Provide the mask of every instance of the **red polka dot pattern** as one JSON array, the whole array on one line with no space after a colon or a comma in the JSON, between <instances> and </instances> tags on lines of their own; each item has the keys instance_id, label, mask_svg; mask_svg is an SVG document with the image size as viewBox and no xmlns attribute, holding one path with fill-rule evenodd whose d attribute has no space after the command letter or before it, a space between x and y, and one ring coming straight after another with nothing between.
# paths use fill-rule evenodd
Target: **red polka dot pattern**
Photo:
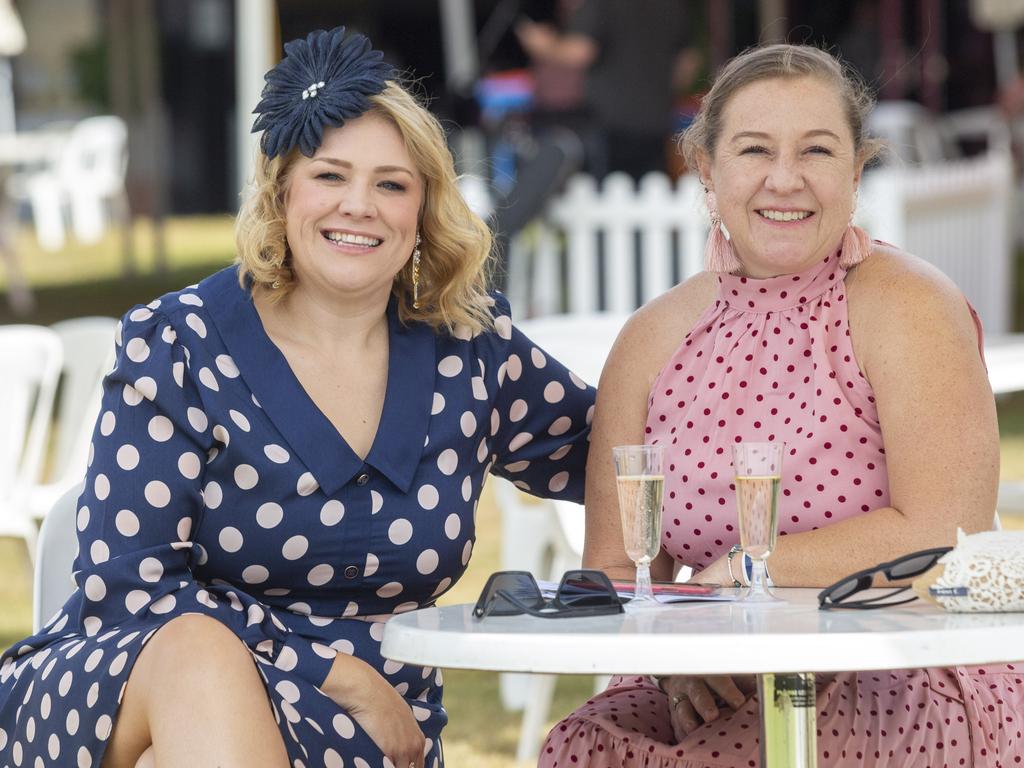
<instances>
[{"instance_id":1,"label":"red polka dot pattern","mask_svg":"<svg viewBox=\"0 0 1024 768\"><path fill-rule=\"evenodd\" d=\"M645 441L666 446L667 465L663 516L664 546L680 563L702 570L738 542L730 446L742 440L783 441L787 444L780 501L779 534L803 532L889 504L886 461L872 390L858 368L850 341L844 272L833 255L804 273L760 280L722 274L719 295L662 370L651 391Z\"/></svg>"},{"instance_id":2,"label":"red polka dot pattern","mask_svg":"<svg viewBox=\"0 0 1024 768\"><path fill-rule=\"evenodd\" d=\"M1024 755L1024 738L1019 713L1024 712L1024 667L998 664L995 668L903 670L817 676L818 764L832 768L860 768L866 765L893 768L952 768L956 766L1009 766L1021 764L1017 757ZM606 691L594 697L552 730L540 752L539 768L579 765L591 768L760 768L758 698L752 695L737 712L724 708L717 720L702 725L675 744L665 695L644 677L615 677Z\"/></svg>"},{"instance_id":3,"label":"red polka dot pattern","mask_svg":"<svg viewBox=\"0 0 1024 768\"><path fill-rule=\"evenodd\" d=\"M669 361L651 391L646 441L667 446L662 546L683 564L702 569L738 542L730 447L737 440L784 440L787 445L780 504L780 532L795 534L889 504L885 455L872 391L857 367L850 342L843 271L834 256L805 273L758 281L723 274L719 297ZM907 670L818 676L818 765L843 768L879 765L895 768L1019 765L1024 759L1024 664L972 668ZM540 753L540 768L759 768L759 726L756 697L675 743L665 695L644 677L617 677L606 690L575 711L551 731Z\"/></svg>"}]
</instances>

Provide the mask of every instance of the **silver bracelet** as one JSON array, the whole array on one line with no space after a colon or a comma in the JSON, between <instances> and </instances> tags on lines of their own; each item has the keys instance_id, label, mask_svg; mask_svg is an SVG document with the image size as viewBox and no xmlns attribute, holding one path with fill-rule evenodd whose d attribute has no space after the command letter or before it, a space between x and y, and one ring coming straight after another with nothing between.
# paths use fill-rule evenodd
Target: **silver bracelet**
<instances>
[{"instance_id":1,"label":"silver bracelet","mask_svg":"<svg viewBox=\"0 0 1024 768\"><path fill-rule=\"evenodd\" d=\"M727 557L727 565L729 574L733 581L733 587L749 586L753 567L753 561L743 550L739 544L735 544L729 551ZM733 569L733 558L739 555L741 559L742 568L738 569L742 580L736 578L736 574ZM767 567L767 563L765 563L765 573L767 586L771 587L775 586Z\"/></svg>"},{"instance_id":2,"label":"silver bracelet","mask_svg":"<svg viewBox=\"0 0 1024 768\"><path fill-rule=\"evenodd\" d=\"M748 560L739 544L735 544L730 549L727 555L727 566L729 575L733 582L732 587L737 588L747 585L747 571L745 561L741 573L744 577L744 581L737 580L733 567L733 558L738 554L742 555L742 560Z\"/></svg>"}]
</instances>

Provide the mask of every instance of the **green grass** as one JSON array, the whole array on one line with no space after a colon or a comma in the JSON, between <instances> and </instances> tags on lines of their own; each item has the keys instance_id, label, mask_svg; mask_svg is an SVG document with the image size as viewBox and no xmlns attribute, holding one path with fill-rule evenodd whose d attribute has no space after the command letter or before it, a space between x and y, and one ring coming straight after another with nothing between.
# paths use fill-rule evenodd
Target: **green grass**
<instances>
[{"instance_id":1,"label":"green grass","mask_svg":"<svg viewBox=\"0 0 1024 768\"><path fill-rule=\"evenodd\" d=\"M27 551L22 539L0 538L0 646L5 649L28 634L31 628L31 603L32 581Z\"/></svg>"},{"instance_id":2,"label":"green grass","mask_svg":"<svg viewBox=\"0 0 1024 768\"><path fill-rule=\"evenodd\" d=\"M0 296L0 323L25 322L49 324L61 319L91 315L119 316L134 304L147 302L167 291L185 286L232 262L234 255L232 220L227 215L170 219L162 229L167 269L158 272L155 262L156 231L150 221L140 220L133 228L133 241L135 245L134 272L125 274L122 244L118 233L110 233L97 244L86 246L71 244L60 252L48 253L39 249L30 231L22 228L14 240L23 274L32 287L36 303L35 311L26 316L16 316ZM0 263L0 294L10 279Z\"/></svg>"},{"instance_id":3,"label":"green grass","mask_svg":"<svg viewBox=\"0 0 1024 768\"><path fill-rule=\"evenodd\" d=\"M136 273L122 276L122 255L118 235L112 234L96 245L87 247L71 246L58 254L41 253L29 231L20 232L16 240L25 273L34 289L37 305L31 316L15 317L0 297L0 323L25 322L48 324L64 318L94 314L119 316L129 307L188 284L232 262L234 248L229 217L171 219L163 230L169 267L164 273L156 273L153 254L153 227L145 220L135 225ZM518 735L519 715L504 712L499 705L496 673L450 670L445 672L447 705L451 720L445 735L445 750L449 765L482 768L515 768L514 753ZM0 647L5 648L29 633L31 612L31 576L23 543L13 539L0 539ZM489 572L500 567L500 523L492 494L486 488L478 513L476 550L465 576L442 601L448 604L475 601ZM1024 394L999 401L1003 479L1024 480ZM550 719L552 724L579 705L592 691L592 677L560 677ZM1024 527L1024 520L1004 519L1006 527ZM1024 301L1018 301L1018 310L1024 313ZM6 282L0 270L0 290Z\"/></svg>"}]
</instances>

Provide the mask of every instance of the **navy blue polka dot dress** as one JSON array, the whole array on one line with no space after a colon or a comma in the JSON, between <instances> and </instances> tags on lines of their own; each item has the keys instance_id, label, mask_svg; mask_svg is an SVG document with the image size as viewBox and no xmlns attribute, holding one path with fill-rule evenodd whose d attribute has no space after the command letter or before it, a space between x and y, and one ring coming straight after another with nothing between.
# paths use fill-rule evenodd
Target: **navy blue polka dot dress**
<instances>
[{"instance_id":1,"label":"navy blue polka dot dress","mask_svg":"<svg viewBox=\"0 0 1024 768\"><path fill-rule=\"evenodd\" d=\"M77 517L79 553L75 566L78 590L38 634L8 649L0 662L0 766L99 766L132 665L147 639L168 621L187 612L214 616L240 638L258 664L292 766L383 768L384 757L356 721L319 690L337 653L355 654L379 671L408 702L428 741L427 766L441 766L440 733L446 722L440 671L387 661L379 654L383 628L388 615L430 605L462 575L473 550L475 509L485 477L493 471L540 495L581 499L594 391L513 328L505 299L497 297L494 332L439 334L423 324L402 325L389 306L390 356L386 396L377 437L365 461L358 458L309 398L264 330L249 296L230 267L197 285L132 310L119 327L117 365L108 377Z\"/></svg>"}]
</instances>

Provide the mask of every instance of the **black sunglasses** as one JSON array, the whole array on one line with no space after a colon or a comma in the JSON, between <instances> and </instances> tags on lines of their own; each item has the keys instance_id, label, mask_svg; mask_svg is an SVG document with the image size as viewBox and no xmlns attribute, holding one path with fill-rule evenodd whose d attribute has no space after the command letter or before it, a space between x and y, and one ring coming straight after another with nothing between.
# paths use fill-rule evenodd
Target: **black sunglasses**
<instances>
[{"instance_id":1,"label":"black sunglasses","mask_svg":"<svg viewBox=\"0 0 1024 768\"><path fill-rule=\"evenodd\" d=\"M860 609L868 609L905 604L917 599L916 596L896 600L892 599L908 591L909 586L895 587L883 594L869 598L850 601L849 597L870 588L873 582L873 576L880 573L886 576L890 581L911 578L921 575L933 567L942 556L952 550L952 547L941 547L915 552L855 573L843 578L818 593L819 609L839 608Z\"/></svg>"},{"instance_id":2,"label":"black sunglasses","mask_svg":"<svg viewBox=\"0 0 1024 768\"><path fill-rule=\"evenodd\" d=\"M623 601L606 575L602 571L581 569L568 571L564 574L553 598L545 599L533 575L525 571L502 571L493 573L487 581L473 610L474 616L480 619L490 616L507 616L525 614L545 618L592 616L623 613Z\"/></svg>"}]
</instances>

